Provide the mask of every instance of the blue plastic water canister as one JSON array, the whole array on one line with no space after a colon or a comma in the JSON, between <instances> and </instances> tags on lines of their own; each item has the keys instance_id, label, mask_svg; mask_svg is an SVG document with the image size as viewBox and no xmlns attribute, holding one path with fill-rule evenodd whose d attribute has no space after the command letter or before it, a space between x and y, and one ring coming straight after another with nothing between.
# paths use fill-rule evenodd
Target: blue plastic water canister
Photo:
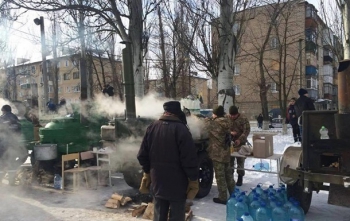
<instances>
[{"instance_id":1,"label":"blue plastic water canister","mask_svg":"<svg viewBox=\"0 0 350 221\"><path fill-rule=\"evenodd\" d=\"M289 210L288 214L289 216L290 221L303 221L305 220L305 216L303 211L299 209L299 202L295 201L294 200L293 204Z\"/></svg>"},{"instance_id":2,"label":"blue plastic water canister","mask_svg":"<svg viewBox=\"0 0 350 221\"><path fill-rule=\"evenodd\" d=\"M245 192L241 192L239 196L238 195L238 199L243 199L243 202L247 204L248 206L249 204L249 199Z\"/></svg>"},{"instance_id":3,"label":"blue plastic water canister","mask_svg":"<svg viewBox=\"0 0 350 221\"><path fill-rule=\"evenodd\" d=\"M254 221L254 220L251 215L247 212L241 217L243 220L244 221Z\"/></svg>"},{"instance_id":4,"label":"blue plastic water canister","mask_svg":"<svg viewBox=\"0 0 350 221\"><path fill-rule=\"evenodd\" d=\"M256 191L257 190L253 189L252 190L248 195L249 202L250 204L253 200L255 193L256 195Z\"/></svg>"},{"instance_id":5,"label":"blue plastic water canister","mask_svg":"<svg viewBox=\"0 0 350 221\"><path fill-rule=\"evenodd\" d=\"M59 174L55 174L54 179L54 188L57 189L62 189L62 178Z\"/></svg>"},{"instance_id":6,"label":"blue plastic water canister","mask_svg":"<svg viewBox=\"0 0 350 221\"><path fill-rule=\"evenodd\" d=\"M294 201L293 197L291 197L289 201L288 199L284 204L283 206L285 210L285 212L286 210L288 214L289 212L289 211L293 204L292 202Z\"/></svg>"},{"instance_id":7,"label":"blue plastic water canister","mask_svg":"<svg viewBox=\"0 0 350 221\"><path fill-rule=\"evenodd\" d=\"M269 163L265 161L261 161L261 162L254 164L253 166L255 170L260 170L260 171L262 170L269 171Z\"/></svg>"},{"instance_id":8,"label":"blue plastic water canister","mask_svg":"<svg viewBox=\"0 0 350 221\"><path fill-rule=\"evenodd\" d=\"M242 221L244 220L240 217L235 220L237 221Z\"/></svg>"},{"instance_id":9,"label":"blue plastic water canister","mask_svg":"<svg viewBox=\"0 0 350 221\"><path fill-rule=\"evenodd\" d=\"M270 204L269 208L271 208L272 211L276 206L278 202L279 204L279 201L275 198L277 197L271 196L269 199L269 206Z\"/></svg>"},{"instance_id":10,"label":"blue plastic water canister","mask_svg":"<svg viewBox=\"0 0 350 221\"><path fill-rule=\"evenodd\" d=\"M283 205L285 202L285 197L281 189L278 189L275 195L275 196L279 202L280 201Z\"/></svg>"},{"instance_id":11,"label":"blue plastic water canister","mask_svg":"<svg viewBox=\"0 0 350 221\"><path fill-rule=\"evenodd\" d=\"M241 198L237 200L239 201L235 204L236 215L237 217L241 217L244 213L249 212L248 207L246 204L247 203L244 203L242 198Z\"/></svg>"},{"instance_id":12,"label":"blue plastic water canister","mask_svg":"<svg viewBox=\"0 0 350 221\"><path fill-rule=\"evenodd\" d=\"M260 207L257 209L256 214L256 220L261 221L271 221L272 218L271 215L270 211L266 208L266 204L263 202L261 202Z\"/></svg>"},{"instance_id":13,"label":"blue plastic water canister","mask_svg":"<svg viewBox=\"0 0 350 221\"><path fill-rule=\"evenodd\" d=\"M260 206L259 198L258 197L254 197L252 201L249 206L249 212L251 216L252 216L255 221L256 219L256 212L257 210Z\"/></svg>"},{"instance_id":14,"label":"blue plastic water canister","mask_svg":"<svg viewBox=\"0 0 350 221\"><path fill-rule=\"evenodd\" d=\"M230 197L226 204L226 221L232 221L236 220L237 217L235 205L237 202L236 198L236 194L234 192Z\"/></svg>"},{"instance_id":15,"label":"blue plastic water canister","mask_svg":"<svg viewBox=\"0 0 350 221\"><path fill-rule=\"evenodd\" d=\"M268 190L264 190L263 192L264 193L260 195L260 197L266 204L268 201Z\"/></svg>"},{"instance_id":16,"label":"blue plastic water canister","mask_svg":"<svg viewBox=\"0 0 350 221\"><path fill-rule=\"evenodd\" d=\"M275 221L289 221L289 218L287 213L282 206L282 203L277 201L276 206L272 211L272 220Z\"/></svg>"},{"instance_id":17,"label":"blue plastic water canister","mask_svg":"<svg viewBox=\"0 0 350 221\"><path fill-rule=\"evenodd\" d=\"M258 184L255 189L256 191L256 193L260 194L260 197L262 195L264 190L262 188L260 184Z\"/></svg>"},{"instance_id":18,"label":"blue plastic water canister","mask_svg":"<svg viewBox=\"0 0 350 221\"><path fill-rule=\"evenodd\" d=\"M268 192L271 193L275 194L276 192L276 191L273 186L274 185L270 185L268 189Z\"/></svg>"}]
</instances>

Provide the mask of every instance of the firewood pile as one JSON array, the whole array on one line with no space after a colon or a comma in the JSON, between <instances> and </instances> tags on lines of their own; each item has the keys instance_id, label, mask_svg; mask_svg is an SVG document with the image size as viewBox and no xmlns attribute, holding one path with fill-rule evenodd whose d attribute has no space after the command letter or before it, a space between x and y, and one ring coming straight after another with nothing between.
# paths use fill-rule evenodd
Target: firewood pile
<instances>
[{"instance_id":1,"label":"firewood pile","mask_svg":"<svg viewBox=\"0 0 350 221\"><path fill-rule=\"evenodd\" d=\"M150 202L151 203L143 203L140 205L133 205L133 208L130 209L132 217L141 217L144 219L153 220L154 212L154 204ZM193 213L190 207L191 206L186 206L186 208L185 221L191 221L193 216Z\"/></svg>"},{"instance_id":2,"label":"firewood pile","mask_svg":"<svg viewBox=\"0 0 350 221\"><path fill-rule=\"evenodd\" d=\"M116 193L115 193L111 195L110 200L109 198L105 205L106 208L116 209L122 207L120 206L124 206L128 203L132 201L133 200L129 197L126 197L118 194Z\"/></svg>"}]
</instances>

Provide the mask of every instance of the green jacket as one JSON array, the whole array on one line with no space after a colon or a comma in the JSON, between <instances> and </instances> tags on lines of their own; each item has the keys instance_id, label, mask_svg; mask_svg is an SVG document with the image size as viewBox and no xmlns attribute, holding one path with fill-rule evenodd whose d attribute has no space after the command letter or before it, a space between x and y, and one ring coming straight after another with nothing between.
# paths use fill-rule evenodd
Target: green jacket
<instances>
[{"instance_id":1,"label":"green jacket","mask_svg":"<svg viewBox=\"0 0 350 221\"><path fill-rule=\"evenodd\" d=\"M240 145L236 147L235 145L235 148L239 147L245 144L249 135L250 131L250 124L248 118L241 114L239 114L238 118L234 120L228 117L229 118L230 126L230 131L236 131L237 133L237 135L233 137L233 141L238 140L240 140Z\"/></svg>"},{"instance_id":2,"label":"green jacket","mask_svg":"<svg viewBox=\"0 0 350 221\"><path fill-rule=\"evenodd\" d=\"M229 163L230 161L230 148L226 147L225 149L225 137L226 133L229 133L230 123L225 117L218 117L218 118L206 120L206 129L208 130L209 140L209 145L208 149L209 157L214 161L224 163Z\"/></svg>"}]
</instances>

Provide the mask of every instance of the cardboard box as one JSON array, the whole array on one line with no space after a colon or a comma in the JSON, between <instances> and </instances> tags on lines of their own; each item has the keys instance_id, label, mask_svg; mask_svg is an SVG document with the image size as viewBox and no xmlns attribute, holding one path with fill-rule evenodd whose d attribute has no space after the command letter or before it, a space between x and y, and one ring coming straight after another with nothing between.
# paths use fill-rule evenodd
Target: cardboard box
<instances>
[{"instance_id":1,"label":"cardboard box","mask_svg":"<svg viewBox=\"0 0 350 221\"><path fill-rule=\"evenodd\" d=\"M257 158L266 158L273 155L273 135L267 134L255 134L252 139L253 141L253 156Z\"/></svg>"}]
</instances>

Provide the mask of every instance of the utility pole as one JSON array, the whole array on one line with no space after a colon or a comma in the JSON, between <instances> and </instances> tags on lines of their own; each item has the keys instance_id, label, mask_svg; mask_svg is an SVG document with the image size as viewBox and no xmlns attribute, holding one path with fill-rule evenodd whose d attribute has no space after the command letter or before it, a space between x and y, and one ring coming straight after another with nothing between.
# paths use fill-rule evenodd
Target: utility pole
<instances>
[{"instance_id":1,"label":"utility pole","mask_svg":"<svg viewBox=\"0 0 350 221\"><path fill-rule=\"evenodd\" d=\"M303 72L302 57L302 43L303 39L299 39L299 62L300 68L299 66L300 71L299 69L300 73L300 87L298 88L303 88L303 83L302 85L303 79Z\"/></svg>"},{"instance_id":2,"label":"utility pole","mask_svg":"<svg viewBox=\"0 0 350 221\"><path fill-rule=\"evenodd\" d=\"M42 57L42 74L43 78L44 94L44 106L46 107L47 102L49 101L48 90L48 81L47 74L46 55L46 51L45 36L44 21L43 16L40 16L40 19L35 17L34 22L36 25L40 25L41 35L41 39ZM47 108L44 108L44 109L46 113Z\"/></svg>"},{"instance_id":3,"label":"utility pole","mask_svg":"<svg viewBox=\"0 0 350 221\"><path fill-rule=\"evenodd\" d=\"M349 59L350 57L350 27L349 29L350 21L350 16L349 12L350 2L349 0L344 0L342 5L341 6L342 15L343 19L344 27L344 37L343 41L344 51L344 59Z\"/></svg>"}]
</instances>

